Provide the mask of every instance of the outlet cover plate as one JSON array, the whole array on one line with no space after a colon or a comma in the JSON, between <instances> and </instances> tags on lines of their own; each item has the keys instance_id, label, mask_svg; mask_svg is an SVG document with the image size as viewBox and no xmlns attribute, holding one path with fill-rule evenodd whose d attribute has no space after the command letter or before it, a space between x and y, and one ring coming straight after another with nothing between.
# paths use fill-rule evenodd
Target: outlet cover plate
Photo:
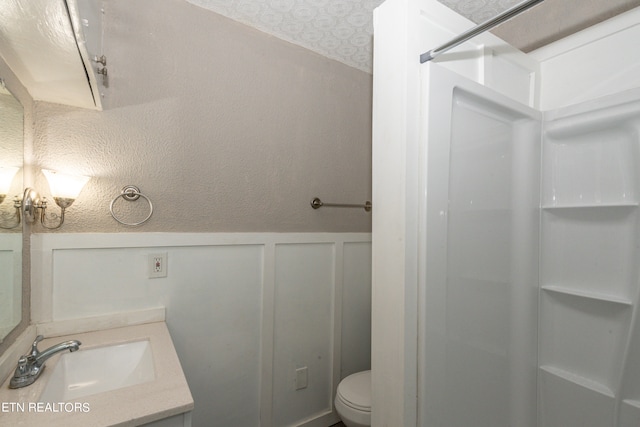
<instances>
[{"instance_id":1,"label":"outlet cover plate","mask_svg":"<svg viewBox=\"0 0 640 427\"><path fill-rule=\"evenodd\" d=\"M148 258L147 262L148 266L148 278L162 278L167 277L167 268L168 256L166 252L161 253L156 253L148 254Z\"/></svg>"}]
</instances>

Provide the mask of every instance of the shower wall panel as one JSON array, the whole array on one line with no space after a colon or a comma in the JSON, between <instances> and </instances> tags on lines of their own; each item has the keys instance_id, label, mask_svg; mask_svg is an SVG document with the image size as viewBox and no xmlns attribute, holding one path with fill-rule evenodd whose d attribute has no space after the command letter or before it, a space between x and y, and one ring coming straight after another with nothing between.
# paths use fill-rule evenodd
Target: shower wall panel
<instances>
[{"instance_id":1,"label":"shower wall panel","mask_svg":"<svg viewBox=\"0 0 640 427\"><path fill-rule=\"evenodd\" d=\"M627 427L640 425L640 335L637 317L639 271L638 266L639 251L638 172L640 134L640 92L632 91L552 112L546 115L544 122L540 283L541 289L539 331L539 418L541 427Z\"/></svg>"},{"instance_id":2,"label":"shower wall panel","mask_svg":"<svg viewBox=\"0 0 640 427\"><path fill-rule=\"evenodd\" d=\"M432 81L428 88L429 113L423 130L428 141L424 146L426 182L424 253L424 327L421 333L424 343L421 356L421 393L426 397L421 404L421 426L531 427L535 425L536 387L537 246L539 215L540 122L537 113L434 65L428 71Z\"/></svg>"}]
</instances>

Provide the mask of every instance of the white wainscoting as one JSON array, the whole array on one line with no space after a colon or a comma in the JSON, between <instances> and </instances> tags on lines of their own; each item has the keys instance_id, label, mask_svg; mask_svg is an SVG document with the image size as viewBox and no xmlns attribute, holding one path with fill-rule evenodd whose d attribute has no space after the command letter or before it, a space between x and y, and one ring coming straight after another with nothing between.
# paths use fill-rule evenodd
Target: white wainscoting
<instances>
[{"instance_id":1,"label":"white wainscoting","mask_svg":"<svg viewBox=\"0 0 640 427\"><path fill-rule=\"evenodd\" d=\"M150 233L88 234L32 234L32 309L34 322L63 321L166 306L166 320L195 401L193 427L237 427L250 426L277 427L293 425L328 426L337 421L332 402L338 381L348 374L370 368L371 288L371 235L366 233ZM168 277L149 279L147 271L147 255L159 252L168 254ZM296 368L308 368L308 387L296 391Z\"/></svg>"}]
</instances>

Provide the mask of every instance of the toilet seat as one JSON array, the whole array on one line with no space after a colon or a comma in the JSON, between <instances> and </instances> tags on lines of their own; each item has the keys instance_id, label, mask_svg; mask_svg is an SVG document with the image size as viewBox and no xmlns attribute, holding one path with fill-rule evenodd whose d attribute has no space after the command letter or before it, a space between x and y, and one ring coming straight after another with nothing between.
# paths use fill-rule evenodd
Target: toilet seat
<instances>
[{"instance_id":1,"label":"toilet seat","mask_svg":"<svg viewBox=\"0 0 640 427\"><path fill-rule=\"evenodd\" d=\"M371 412L371 370L352 374L341 381L337 388L336 397L346 406L355 410L365 412Z\"/></svg>"},{"instance_id":2,"label":"toilet seat","mask_svg":"<svg viewBox=\"0 0 640 427\"><path fill-rule=\"evenodd\" d=\"M334 402L336 411L345 426L350 427L371 427L371 371L363 371L351 375L342 380L338 385Z\"/></svg>"}]
</instances>

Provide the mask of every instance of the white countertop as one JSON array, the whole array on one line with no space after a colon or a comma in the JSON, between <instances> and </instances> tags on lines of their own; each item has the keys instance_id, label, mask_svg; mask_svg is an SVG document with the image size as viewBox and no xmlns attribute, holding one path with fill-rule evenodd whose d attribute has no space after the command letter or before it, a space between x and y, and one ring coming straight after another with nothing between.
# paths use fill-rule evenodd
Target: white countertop
<instances>
[{"instance_id":1,"label":"white countertop","mask_svg":"<svg viewBox=\"0 0 640 427\"><path fill-rule=\"evenodd\" d=\"M80 350L120 343L144 340L149 340L153 354L156 377L154 381L80 398L72 401L74 405L55 405L46 407L41 403L39 407L34 405L42 392L60 355L56 355L46 362L47 367L35 383L27 387L13 390L8 388L10 378L5 381L0 390L0 426L24 427L45 426L76 426L80 427L95 426L136 426L193 410L193 400L165 322L151 323L86 333L82 333L45 339L38 345L41 350L63 341L75 339L82 343Z\"/></svg>"}]
</instances>

